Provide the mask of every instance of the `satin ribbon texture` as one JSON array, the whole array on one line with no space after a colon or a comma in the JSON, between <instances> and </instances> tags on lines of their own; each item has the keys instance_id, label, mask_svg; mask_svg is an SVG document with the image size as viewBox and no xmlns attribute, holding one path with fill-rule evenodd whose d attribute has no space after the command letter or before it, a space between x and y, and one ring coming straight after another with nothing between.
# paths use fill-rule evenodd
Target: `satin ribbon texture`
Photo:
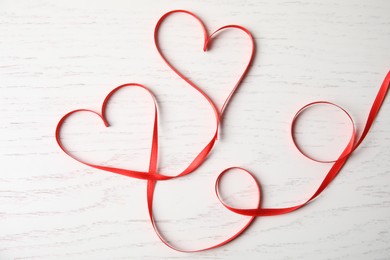
<instances>
[{"instance_id":1,"label":"satin ribbon texture","mask_svg":"<svg viewBox=\"0 0 390 260\"><path fill-rule=\"evenodd\" d=\"M334 179L352 154L364 140L374 122L388 91L390 82L390 71L386 76L371 107L364 129L359 136L354 127L348 144L337 158L331 161L323 161L317 160L304 153L297 143L294 134L295 123L303 111L308 108L320 104L334 106L346 114L354 126L353 120L346 110L335 104L327 101L315 101L304 106L296 112L291 124L291 135L293 143L300 153L312 160L322 163L332 163L332 166L317 189L304 203L284 208L265 208L261 207L260 185L253 174L241 167L230 167L221 172L216 179L215 188L216 195L222 204L229 210L235 213L249 217L245 225L228 238L204 248L189 250L179 249L166 240L159 230L153 214L153 200L156 183L182 177L194 172L206 159L216 143L223 114L233 95L247 74L255 54L255 43L252 34L244 27L237 25L224 25L210 34L200 18L191 12L184 10L173 10L163 15L156 24L154 34L154 40L158 53L169 68L205 98L212 109L215 118L214 133L209 140L186 168L182 172L174 174L161 173L158 168L158 153L159 149L158 134L158 116L157 103L152 92L146 86L136 83L129 83L118 86L111 91L104 100L100 113L87 109L78 109L65 114L58 123L55 133L56 141L64 153L80 163L92 168L147 181L147 201L150 219L152 225L157 235L165 245L177 251L184 252L198 252L220 247L232 241L245 231L258 216L274 216L292 212L303 207L319 196ZM153 127L149 165L149 170L145 172L93 164L82 160L74 156L65 146L62 142L61 129L65 121L71 116L80 112L87 112L99 117L106 127L110 126L106 113L107 106L111 97L121 88L141 88L149 94L154 111ZM178 69L174 67L162 50L159 41L159 31L166 18L177 13L187 15L195 19L202 30L204 42L202 48L204 52L209 50L211 42L218 39L219 32L226 30L234 30L241 31L248 40L250 47L250 56L239 78L222 106L219 110L213 100L200 88ZM251 176L257 188L259 200L256 207L251 209L235 208L224 202L220 195L220 180L233 169L238 169Z\"/></svg>"}]
</instances>

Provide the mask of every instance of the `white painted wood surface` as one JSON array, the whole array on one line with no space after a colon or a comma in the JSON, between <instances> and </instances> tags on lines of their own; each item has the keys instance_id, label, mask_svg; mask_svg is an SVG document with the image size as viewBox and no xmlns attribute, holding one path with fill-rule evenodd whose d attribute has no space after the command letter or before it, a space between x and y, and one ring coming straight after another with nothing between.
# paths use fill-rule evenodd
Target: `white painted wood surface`
<instances>
[{"instance_id":1,"label":"white painted wood surface","mask_svg":"<svg viewBox=\"0 0 390 260\"><path fill-rule=\"evenodd\" d=\"M144 182L88 168L67 157L57 146L54 137L55 124L66 112L78 108L99 109L104 98L111 89L123 83L136 82L149 86L156 95L160 112L160 170L173 175L185 168L211 136L214 124L211 109L203 99L165 65L154 47L153 38L154 25L162 14L173 9L187 9L199 15L211 31L225 24L240 24L250 29L256 39L257 53L253 66L226 113L220 139L210 157L199 170L185 178L157 184L155 214L163 232L172 243L185 249L195 249L220 241L243 225L248 218L235 215L222 207L212 190L219 171L230 166L241 166L253 172L262 184L263 207L289 206L305 201L314 191L330 167L307 160L293 148L289 133L290 120L299 107L314 100L330 100L349 110L360 132L375 95L390 66L390 2L385 0L363 1L231 1L47 1L0 1L0 259L348 259L390 259L390 137L390 103L387 99L371 132L331 186L309 206L285 216L258 218L242 237L219 249L195 254L178 253L164 246L154 233L148 219ZM77 155L92 162L146 171L150 144L151 108L149 98L140 90L124 90L113 97L108 113L112 127L105 129L97 117L84 113L69 120L64 129L64 143ZM227 32L220 35L209 52L203 53L200 27L186 15L177 15L167 21L161 30L164 50L174 63L211 96L220 107L237 77L248 55L248 44L244 34L237 32ZM299 127L299 140L307 150L322 158L334 158L346 142L351 128L343 114L326 107L316 107L304 114ZM249 207L255 203L257 196L248 176L239 173L230 175L224 183L223 192L232 204Z\"/></svg>"}]
</instances>

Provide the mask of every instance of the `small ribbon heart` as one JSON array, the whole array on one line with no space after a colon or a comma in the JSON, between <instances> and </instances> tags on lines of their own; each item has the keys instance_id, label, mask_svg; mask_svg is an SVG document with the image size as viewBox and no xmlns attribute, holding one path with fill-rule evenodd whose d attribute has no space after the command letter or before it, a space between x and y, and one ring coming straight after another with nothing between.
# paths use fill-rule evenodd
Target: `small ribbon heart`
<instances>
[{"instance_id":1,"label":"small ribbon heart","mask_svg":"<svg viewBox=\"0 0 390 260\"><path fill-rule=\"evenodd\" d=\"M154 97L151 91L144 86L140 84L134 83L127 83L119 86L112 90L106 97L102 105L101 113L96 112L88 109L78 109L70 112L63 116L59 122L57 126L55 134L57 142L61 149L69 156L75 160L83 164L93 168L110 172L123 175L134 178L141 179L153 179L160 180L167 179L160 175L154 174L150 174L147 172L136 171L118 168L106 166L99 165L86 162L78 158L73 155L66 149L61 140L61 129L65 121L71 116L77 113L82 112L88 112L98 116L103 122L106 127L108 127L109 123L107 119L106 112L107 105L111 97L120 89L127 87L137 87L146 90L148 94L152 97L154 108L154 116L152 144L152 153L154 153L153 149L157 145L158 141L157 130L158 117L157 110L157 105Z\"/></svg>"}]
</instances>

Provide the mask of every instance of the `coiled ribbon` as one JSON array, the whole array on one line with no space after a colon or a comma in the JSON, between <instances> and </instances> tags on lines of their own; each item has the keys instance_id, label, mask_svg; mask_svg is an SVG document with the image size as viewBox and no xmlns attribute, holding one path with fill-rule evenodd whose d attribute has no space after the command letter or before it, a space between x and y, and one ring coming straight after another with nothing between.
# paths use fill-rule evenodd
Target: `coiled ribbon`
<instances>
[{"instance_id":1,"label":"coiled ribbon","mask_svg":"<svg viewBox=\"0 0 390 260\"><path fill-rule=\"evenodd\" d=\"M75 160L87 166L97 169L147 181L147 197L148 209L151 223L157 235L164 244L172 249L182 252L196 252L208 250L222 246L232 241L244 232L252 223L256 217L265 216L274 216L289 213L303 207L320 195L338 174L349 158L362 142L368 133L378 113L388 91L390 83L390 70L387 74L379 90L371 107L364 129L359 138L354 125L353 119L346 110L335 104L327 101L318 101L310 103L302 107L295 115L292 120L291 127L291 134L293 142L298 151L306 157L312 160L323 163L334 163L313 195L308 198L304 203L289 207L279 208L265 208L261 207L260 192L260 185L252 173L241 167L231 167L226 169L219 174L216 180L215 189L216 194L220 202L229 210L238 214L250 217L248 221L243 227L228 238L220 242L205 248L193 250L184 250L176 247L166 240L159 230L153 214L153 201L155 188L157 181L164 181L185 176L193 172L203 163L215 144L218 137L218 132L223 114L232 96L246 75L252 62L255 52L255 45L253 37L247 29L238 25L229 25L223 26L212 33L208 34L206 27L199 17L189 11L183 10L173 10L163 15L159 20L156 25L154 33L154 40L158 52L167 65L180 77L203 96L207 100L214 112L216 124L214 134L208 142L192 161L185 170L173 176L162 173L158 171L158 122L157 103L152 92L146 86L136 83L130 83L121 85L112 90L105 99L100 113L87 109L78 109L70 112L63 116L57 125L55 134L57 143L66 154ZM83 112L88 112L100 117L106 127L110 126L106 114L106 109L110 99L118 90L125 87L136 88L140 88L146 91L150 96L152 100L154 108L154 113L153 128L149 169L147 172L124 169L94 164L83 161L74 156L66 149L61 140L61 129L64 123L68 118L76 113ZM218 109L210 97L170 63L162 51L159 44L159 30L161 25L167 17L176 13L183 13L195 18L203 30L204 40L203 50L207 51L211 43L217 36L219 32L230 29L239 30L246 34L251 45L250 57L240 77L225 101L221 109ZM353 126L353 130L349 142L337 159L330 161L323 161L315 159L304 153L297 143L294 133L295 124L300 115L305 109L320 104L330 105L339 109L348 116ZM233 207L224 202L220 195L220 181L231 169L238 169L243 171L251 176L255 183L259 197L256 208L249 209L245 209Z\"/></svg>"}]
</instances>

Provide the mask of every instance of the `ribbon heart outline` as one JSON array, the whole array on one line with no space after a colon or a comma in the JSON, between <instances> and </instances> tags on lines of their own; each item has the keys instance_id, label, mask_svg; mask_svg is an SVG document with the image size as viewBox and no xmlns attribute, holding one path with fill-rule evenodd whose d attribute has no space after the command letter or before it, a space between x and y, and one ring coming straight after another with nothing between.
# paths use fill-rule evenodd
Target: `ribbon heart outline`
<instances>
[{"instance_id":1,"label":"ribbon heart outline","mask_svg":"<svg viewBox=\"0 0 390 260\"><path fill-rule=\"evenodd\" d=\"M137 83L128 83L119 86L112 90L106 97L102 104L101 113L92 110L86 109L77 109L67 113L61 119L58 123L56 129L55 134L56 140L58 144L65 154L69 156L73 159L85 165L93 168L110 172L122 175L129 177L140 179L148 179L153 178L158 179L162 179L162 176L148 175L148 172L135 171L112 167L89 163L82 160L76 157L70 153L62 142L61 137L61 130L63 125L68 118L76 113L85 112L91 113L99 117L103 122L106 127L109 127L109 122L106 115L107 106L112 96L119 90L126 87L139 88L144 89L151 97L153 101L154 108L153 131L152 143L158 142L157 137L157 132L156 132L158 121L157 104L153 94L149 89L142 85Z\"/></svg>"},{"instance_id":2,"label":"ribbon heart outline","mask_svg":"<svg viewBox=\"0 0 390 260\"><path fill-rule=\"evenodd\" d=\"M93 168L118 174L133 178L147 180L152 180L156 181L163 180L168 180L184 176L190 173L202 164L215 143L216 135L215 133L210 142L205 147L196 157L190 165L182 172L176 175L166 175L161 173L157 173L158 153L158 113L156 100L152 92L144 85L136 83L128 83L119 86L112 90L106 97L102 105L101 113L87 109L77 109L67 113L60 120L57 125L55 132L55 137L58 144L62 151L73 159L85 165ZM151 150L150 163L150 168L148 172L137 171L89 163L82 160L73 155L64 145L61 139L61 129L68 118L76 113L85 112L91 113L99 117L103 122L106 127L109 127L109 122L106 115L107 106L111 97L119 90L126 87L140 88L146 91L151 97L153 101L154 111L153 129Z\"/></svg>"},{"instance_id":3,"label":"ribbon heart outline","mask_svg":"<svg viewBox=\"0 0 390 260\"><path fill-rule=\"evenodd\" d=\"M196 15L186 10L173 10L163 15L158 21L155 27L154 34L154 39L155 45L159 54L163 60L175 73L192 87L198 91L208 102L212 107L217 118L218 122L220 122L220 119L233 95L247 74L253 61L255 53L255 44L254 39L250 31L244 27L239 25L225 25L217 29L209 35L207 28L201 19ZM185 75L181 72L174 66L172 64L162 50L160 46L159 35L159 31L164 21L170 16L179 13L186 14L192 17L197 21L201 28L203 33L204 42L203 43L203 51L206 52L210 48L212 41L216 38L219 33L225 30L239 30L245 33L249 40L250 44L250 55L248 60L245 65L244 69L235 85L224 102L220 110L219 111L215 104L208 95Z\"/></svg>"}]
</instances>

